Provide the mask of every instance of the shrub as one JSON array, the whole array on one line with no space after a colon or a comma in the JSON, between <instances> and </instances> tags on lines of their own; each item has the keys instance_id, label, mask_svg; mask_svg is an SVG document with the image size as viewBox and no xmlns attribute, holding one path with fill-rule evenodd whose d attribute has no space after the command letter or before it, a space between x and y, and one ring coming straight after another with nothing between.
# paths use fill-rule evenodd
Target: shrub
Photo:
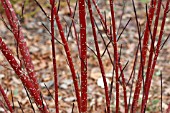
<instances>
[{"instance_id":1,"label":"shrub","mask_svg":"<svg viewBox=\"0 0 170 113\"><path fill-rule=\"evenodd\" d=\"M132 4L134 12L134 18L129 18L119 35L118 35L121 25L116 29L116 23L115 14L118 10L114 8L113 0L109 0L110 16L110 25L108 24L107 15L103 16L103 15L95 0L80 0L76 2L74 11L72 11L69 0L66 1L69 10L69 14L72 20L68 26L69 30L67 36L65 33L63 24L59 13L60 9L60 1L56 4L55 0L49 0L50 8L50 17L46 12L43 6L38 1L34 0L37 5L46 17L50 24L50 29L43 24L43 25L49 33L51 37L51 45L54 85L54 89L55 112L59 112L60 109L59 104L59 77L56 56L56 46L60 46L55 43L58 42L63 46L70 71L72 76L78 111L81 112L88 112L88 98L87 93L88 83L87 85L88 77L88 62L89 58L87 48L89 48L94 54L97 59L104 84L105 100L105 112L110 113L112 101L115 101L116 104L114 109L116 113L120 112L120 103L122 99L124 101L124 112L127 113L129 111L133 113L138 111L138 104L141 90L143 87L142 100L140 106L140 112L145 112L152 79L159 54L161 49L169 37L169 35L163 43L163 36L164 28L169 8L169 4L170 0L166 0L164 8L162 5L162 0L151 0L150 3L149 10L146 4L146 15L145 28L142 35L141 24L139 20L134 0L132 0ZM1 5L4 9L8 22L1 16L4 23L13 34L16 42L17 53L16 57L8 47L4 40L0 36L0 49L3 55L7 60L13 70L21 81L26 91L31 103L32 110L35 112L31 99L32 97L40 112L49 113L50 111L43 95L36 76L33 62L28 47L31 46L26 43L22 27L12 6L9 0L1 0ZM136 52L134 59L134 63L131 69L132 71L128 79L124 71L129 62L127 62L124 67L121 61L121 55L122 45L120 46L119 45L119 41L124 31L132 27L128 25L132 19L136 22L137 35L138 39ZM67 39L72 31L73 31L72 35L74 36L77 47L77 51L80 61L80 70L81 74L79 79L76 73L76 67L73 63L73 54L71 51L69 43ZM106 72L103 59L102 59L107 51L110 61L110 63L113 69L113 73L110 85L110 89L106 76ZM0 90L8 109L11 113L15 111L15 108L11 104L1 85L0 86ZM102 54L99 44L99 35L101 36L105 49ZM94 45L88 45L88 38L94 38ZM164 13L161 20L160 31L158 31L158 27L160 19L160 12ZM88 32L88 27L89 23L92 28L92 36L89 36ZM122 18L124 14L125 6L123 8L123 12L120 18L120 23L125 21ZM75 17L78 17L79 28L76 27ZM113 100L112 91L115 87L115 100ZM109 47L113 46L113 59ZM61 36L61 41L56 36L57 32ZM133 101L128 103L128 98L131 99L133 94ZM102 25L103 34L98 26ZM6 112L6 109L1 102L1 106ZM168 113L170 109L170 104L166 111ZM96 13L99 19L97 20L94 13ZM132 82L130 88L128 88L130 81ZM75 12L78 5L78 14ZM58 32L55 29L55 23L56 23ZM24 3L22 7L22 13L24 10ZM136 82L134 78L137 71ZM135 85L135 91L132 90ZM126 90L130 89L130 93ZM94 7L97 11L94 12ZM91 48L94 47L96 51ZM127 93L131 95L128 97ZM162 103L161 105L161 112L162 110ZM121 93L123 94L123 98L122 98ZM19 108L23 111L22 107ZM125 1L122 2L125 5ZM114 76L116 80L113 80ZM120 90L121 87L124 90ZM48 88L47 89L51 95ZM10 29L8 26L9 23ZM89 18L89 20L85 19ZM73 108L74 110L74 103Z\"/></svg>"}]
</instances>

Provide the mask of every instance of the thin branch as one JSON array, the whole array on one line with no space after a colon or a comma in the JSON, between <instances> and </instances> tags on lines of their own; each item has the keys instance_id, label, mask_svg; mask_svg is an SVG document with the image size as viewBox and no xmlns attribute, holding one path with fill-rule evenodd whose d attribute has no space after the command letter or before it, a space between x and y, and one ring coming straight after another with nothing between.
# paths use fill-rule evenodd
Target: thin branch
<instances>
[{"instance_id":1,"label":"thin branch","mask_svg":"<svg viewBox=\"0 0 170 113\"><path fill-rule=\"evenodd\" d=\"M45 83L44 84L44 85L46 88L48 92L52 98L54 100L55 100L49 89Z\"/></svg>"},{"instance_id":2,"label":"thin branch","mask_svg":"<svg viewBox=\"0 0 170 113\"><path fill-rule=\"evenodd\" d=\"M39 7L46 17L50 20L50 16L48 15L40 4L37 0L34 0Z\"/></svg>"},{"instance_id":3,"label":"thin branch","mask_svg":"<svg viewBox=\"0 0 170 113\"><path fill-rule=\"evenodd\" d=\"M22 106L21 108L21 103L18 101L17 101L22 112L23 113L24 113Z\"/></svg>"},{"instance_id":4,"label":"thin branch","mask_svg":"<svg viewBox=\"0 0 170 113\"><path fill-rule=\"evenodd\" d=\"M35 113L35 110L32 102L28 92L25 86L24 87L24 88L26 92L28 98L31 105L31 107L34 113Z\"/></svg>"},{"instance_id":5,"label":"thin branch","mask_svg":"<svg viewBox=\"0 0 170 113\"><path fill-rule=\"evenodd\" d=\"M160 48L160 50L162 50L165 44L168 40L170 36L170 33L162 44Z\"/></svg>"}]
</instances>

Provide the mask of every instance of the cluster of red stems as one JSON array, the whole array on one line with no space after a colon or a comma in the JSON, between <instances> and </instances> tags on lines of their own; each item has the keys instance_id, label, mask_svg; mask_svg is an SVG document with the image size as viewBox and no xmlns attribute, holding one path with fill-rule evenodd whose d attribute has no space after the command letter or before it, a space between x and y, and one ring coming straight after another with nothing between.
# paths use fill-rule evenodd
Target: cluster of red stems
<instances>
[{"instance_id":1,"label":"cluster of red stems","mask_svg":"<svg viewBox=\"0 0 170 113\"><path fill-rule=\"evenodd\" d=\"M49 30L51 35L52 54L53 62L54 79L55 87L55 103L56 113L59 113L58 88L58 80L57 67L55 47L55 37L54 20L56 22L62 42L63 46L65 50L73 81L77 100L78 110L81 113L87 112L88 105L87 100L87 61L86 22L86 4L89 12L93 35L96 51L96 56L98 60L104 84L106 108L105 112L110 113L110 105L111 95L110 97L106 79L105 72L100 53L100 49L98 43L97 30L96 32L97 27L93 13L92 6L92 2L95 7L100 19L101 23L103 26L105 33L108 37L113 46L114 54L114 61L113 66L115 74L116 82L115 80L116 90L116 108L116 113L119 113L120 96L120 84L119 79L122 78L121 88L123 86L124 104L124 112L126 113L130 110L131 113L135 113L137 109L139 97L140 92L142 87L143 82L144 88L142 101L141 106L141 113L145 112L147 102L153 74L159 53L161 49L162 39L167 14L169 10L169 6L170 0L166 0L166 5L163 10L164 10L163 18L162 19L161 28L158 39L157 44L155 44L156 40L157 29L158 25L160 12L161 12L162 0L150 0L150 6L148 12L146 4L146 13L147 17L144 34L141 36L140 24L138 21L138 17L136 11L134 0L132 1L138 33L139 41L133 68L128 82L125 81L123 70L124 69L119 61L120 55L118 52L118 45L117 43L121 35L131 19L130 18L120 35L116 34L116 29L113 0L110 0L111 22L111 26L108 26L106 20L100 11L97 5L95 0L87 0L87 2L84 0L79 0L76 4L78 3L79 9L80 39L80 43L78 38L78 34L76 30L74 19L74 13L71 8L69 0L67 2L72 20L72 27L74 28L74 32L79 54L81 61L81 87L79 88L77 77L69 48L58 13L59 4L57 8L56 5L55 0L50 0L51 10L51 17L48 17L51 23L51 30ZM43 113L50 113L49 109L42 96L37 79L35 75L34 68L24 36L18 19L14 10L11 5L10 0L1 0L1 4L4 9L13 34L15 38L17 43L17 47L22 57L27 73L23 72L23 68L20 61L19 63L14 56L0 36L0 50L22 82L24 86L28 91L31 96L34 100L39 110ZM131 79L133 83L133 79L135 75L135 67L138 54L140 54L140 62L139 66L138 73L134 95L132 104L130 109L127 100L127 94L126 87ZM6 94L0 84L0 91L5 101L9 111L12 113L15 111L14 110L8 99ZM143 71L146 64L147 52L149 52L149 56L148 61L145 81L143 75ZM166 111L168 113L170 110L170 104ZM108 48L107 50L108 45L106 45L106 50L109 54ZM2 104L0 104L3 109L7 112ZM44 13L45 13L42 7L38 4ZM151 39L151 43L149 43L149 38ZM33 0L37 3L39 3L35 0ZM155 19L154 14L156 14ZM152 22L154 18L155 20Z\"/></svg>"}]
</instances>

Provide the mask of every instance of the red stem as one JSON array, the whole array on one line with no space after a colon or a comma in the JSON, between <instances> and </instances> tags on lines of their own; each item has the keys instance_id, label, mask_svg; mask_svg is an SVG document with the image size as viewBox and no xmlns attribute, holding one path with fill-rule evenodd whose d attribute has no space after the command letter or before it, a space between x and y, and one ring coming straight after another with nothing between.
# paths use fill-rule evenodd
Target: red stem
<instances>
[{"instance_id":1,"label":"red stem","mask_svg":"<svg viewBox=\"0 0 170 113\"><path fill-rule=\"evenodd\" d=\"M153 36L151 37L152 39L150 49L149 59L148 62L146 75L146 79L144 87L145 88L143 97L142 102L141 113L143 113L147 102L149 92L149 88L151 83L152 75L150 74L151 68L150 68L152 64L152 60L154 52L154 45L157 32L157 28L159 20L159 15L160 13L162 0L159 0L158 3L157 8L156 17L155 21L154 26ZM149 27L151 26L147 26ZM150 29L152 28L148 28Z\"/></svg>"},{"instance_id":2,"label":"red stem","mask_svg":"<svg viewBox=\"0 0 170 113\"><path fill-rule=\"evenodd\" d=\"M4 113L8 113L6 109L5 108L4 104L1 100L0 102L0 106L3 110L4 108Z\"/></svg>"},{"instance_id":3,"label":"red stem","mask_svg":"<svg viewBox=\"0 0 170 113\"><path fill-rule=\"evenodd\" d=\"M21 26L19 24L19 21L15 13L14 9L13 9L11 4L9 0L1 0L1 2L5 10L5 13L7 17L13 33L18 44L18 46L20 50L22 57L23 55L23 60L28 74L31 80L32 84L34 84L36 89L40 92L39 90L39 86L37 80L35 76L34 67L32 63L32 62L29 52L25 39L22 32L21 33L22 29L23 28L17 26Z\"/></svg>"},{"instance_id":4,"label":"red stem","mask_svg":"<svg viewBox=\"0 0 170 113\"><path fill-rule=\"evenodd\" d=\"M57 8L55 6L54 8L54 12L56 21L59 31L62 41L62 42L64 46L64 47L67 57L69 65L72 75L74 86L77 100L79 111L80 112L81 105L79 104L81 104L81 100L79 90L77 79L76 74L72 60L70 51L68 45L68 44L65 37L62 26L60 20L59 16L57 12Z\"/></svg>"},{"instance_id":5,"label":"red stem","mask_svg":"<svg viewBox=\"0 0 170 113\"><path fill-rule=\"evenodd\" d=\"M151 72L149 73L150 75L149 74L150 80L148 84L148 87L145 88L147 89L146 92L148 91L149 91L150 85L151 85L151 81L154 71L158 56L160 51L160 47L163 34L165 24L167 13L169 9L169 6L170 0L168 0L166 4L166 7L164 11L163 19L161 25L161 29L159 35L158 41L155 54L153 61L153 63L151 67ZM145 97L147 101L149 92L147 93L146 93L146 97ZM168 110L167 112L169 112Z\"/></svg>"},{"instance_id":6,"label":"red stem","mask_svg":"<svg viewBox=\"0 0 170 113\"><path fill-rule=\"evenodd\" d=\"M34 98L35 102L37 105L39 109L42 113L49 113L46 106L42 104L43 102L40 96L40 94L35 87L33 83L32 85L32 82L29 77L24 74L20 66L15 59L11 52L6 45L2 40L1 36L0 38L0 49L13 69L20 79L25 87L27 88L33 98Z\"/></svg>"},{"instance_id":7,"label":"red stem","mask_svg":"<svg viewBox=\"0 0 170 113\"><path fill-rule=\"evenodd\" d=\"M1 85L0 86L0 91L5 101L7 106L8 106L10 112L13 113L13 110L9 100L7 97L7 96L4 91Z\"/></svg>"},{"instance_id":8,"label":"red stem","mask_svg":"<svg viewBox=\"0 0 170 113\"><path fill-rule=\"evenodd\" d=\"M126 88L126 84L124 76L124 75L123 71L120 76L122 76L122 83L123 87L124 99L125 113L128 113L128 108L127 99ZM122 67L120 63L119 65L120 71L122 71Z\"/></svg>"},{"instance_id":9,"label":"red stem","mask_svg":"<svg viewBox=\"0 0 170 113\"><path fill-rule=\"evenodd\" d=\"M104 26L106 30L106 33L110 34L109 28L108 30L107 28L106 22L103 17L103 16L100 11L95 1L96 0L92 0L93 3L97 11ZM122 76L123 88L124 95L125 109L125 113L129 112L128 111L127 100L126 89L126 85L124 77L124 75L122 72ZM119 69L122 70L121 67L122 67L120 63L119 65ZM111 37L113 36L109 37L112 39ZM118 57L119 57L119 56L118 55Z\"/></svg>"},{"instance_id":10,"label":"red stem","mask_svg":"<svg viewBox=\"0 0 170 113\"><path fill-rule=\"evenodd\" d=\"M96 29L94 22L93 12L92 11L91 4L90 0L88 0L88 8L89 10L91 23L92 27L94 40L97 53L97 56L100 68L102 74L103 80L105 91L106 104L107 108L107 113L110 113L110 100L109 96L107 83L106 79L105 72L101 57L100 53L100 49L99 49L97 37L96 31L95 27Z\"/></svg>"},{"instance_id":11,"label":"red stem","mask_svg":"<svg viewBox=\"0 0 170 113\"><path fill-rule=\"evenodd\" d=\"M149 33L149 29L148 25L151 26L154 14L156 2L156 0L151 0L150 5L151 6L149 10L149 14L148 19L150 21L147 21L145 29L144 37L143 42L143 47L141 53L142 51L142 60L140 64L138 75L138 79L136 83L136 87L135 89L134 96L131 109L131 113L137 112L136 111L137 105L139 97L139 95L141 87L142 79L142 75L143 67L145 66L146 54L148 46L146 45L148 45Z\"/></svg>"},{"instance_id":12,"label":"red stem","mask_svg":"<svg viewBox=\"0 0 170 113\"><path fill-rule=\"evenodd\" d=\"M115 67L116 81L116 113L120 112L119 111L119 80L118 82L119 77L118 68L119 68L118 57L117 45L116 32L115 18L114 15L113 2L114 1L110 0L110 7L111 13L112 23L113 37L114 51L114 55Z\"/></svg>"},{"instance_id":13,"label":"red stem","mask_svg":"<svg viewBox=\"0 0 170 113\"><path fill-rule=\"evenodd\" d=\"M170 111L170 102L166 111L166 113L169 113Z\"/></svg>"},{"instance_id":14,"label":"red stem","mask_svg":"<svg viewBox=\"0 0 170 113\"><path fill-rule=\"evenodd\" d=\"M102 22L105 27L105 29L109 35L110 30L109 32L109 28L108 30L107 27L105 19L104 19L102 14L101 14L100 10L97 5L95 0L92 0L93 3L98 13L98 15L99 15Z\"/></svg>"},{"instance_id":15,"label":"red stem","mask_svg":"<svg viewBox=\"0 0 170 113\"><path fill-rule=\"evenodd\" d=\"M54 79L55 89L55 103L56 113L59 113L58 98L58 79L57 70L56 59L55 44L54 29L54 7L55 3L54 0L50 0L51 6L51 35L52 39L51 40L52 46L52 50L53 64Z\"/></svg>"},{"instance_id":16,"label":"red stem","mask_svg":"<svg viewBox=\"0 0 170 113\"><path fill-rule=\"evenodd\" d=\"M81 65L81 112L87 112L87 50L86 46L87 48L86 43L86 19L85 14L86 16L85 12L86 14L85 9L85 0L79 0L79 13L80 29L80 49Z\"/></svg>"}]
</instances>

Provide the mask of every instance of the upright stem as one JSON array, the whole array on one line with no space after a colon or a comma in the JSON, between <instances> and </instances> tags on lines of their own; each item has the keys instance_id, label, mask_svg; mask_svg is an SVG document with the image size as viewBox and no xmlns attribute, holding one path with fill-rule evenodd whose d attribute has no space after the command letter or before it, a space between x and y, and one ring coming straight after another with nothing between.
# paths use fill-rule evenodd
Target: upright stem
<instances>
[{"instance_id":1,"label":"upright stem","mask_svg":"<svg viewBox=\"0 0 170 113\"><path fill-rule=\"evenodd\" d=\"M166 4L166 6L164 12L163 19L161 25L161 29L159 35L158 42L156 48L155 55L153 61L153 63L151 67L151 72L149 73L150 75L149 74L150 79L152 78L154 71L157 61L158 55L159 55L161 42L164 30L165 23L166 21L167 13L169 10L169 6L170 0L168 0ZM151 79L149 82L147 88L146 86L146 91L150 91L149 90L151 83ZM147 93L145 98L146 98L147 101L149 92ZM168 110L167 112L169 112ZM144 104L145 106L145 103Z\"/></svg>"},{"instance_id":2,"label":"upright stem","mask_svg":"<svg viewBox=\"0 0 170 113\"><path fill-rule=\"evenodd\" d=\"M112 36L110 36L111 32L110 34L111 31L108 29L106 28L108 28L106 22L103 17L103 16L100 11L95 1L96 0L92 0L93 3L98 13L98 15L99 15L102 22L105 30L106 30L106 35L107 33L110 37L110 40L112 40ZM124 94L124 99L125 113L129 112L128 111L127 100L126 89L126 85L124 77L124 73L121 73L123 74L119 76L122 76L123 92ZM122 70L122 67L120 63L119 64L119 69ZM118 40L120 37L120 35L117 40L118 42ZM128 26L129 21L127 24ZM119 54L118 57L119 59ZM123 31L122 32L123 34Z\"/></svg>"},{"instance_id":3,"label":"upright stem","mask_svg":"<svg viewBox=\"0 0 170 113\"><path fill-rule=\"evenodd\" d=\"M87 48L86 43L86 19L85 14L86 16L85 12L86 14L85 9L85 0L79 0L79 13L80 29L80 50L81 66L81 112L87 112L87 50L86 46Z\"/></svg>"},{"instance_id":4,"label":"upright stem","mask_svg":"<svg viewBox=\"0 0 170 113\"><path fill-rule=\"evenodd\" d=\"M73 63L71 56L71 55L68 44L65 37L62 26L60 20L57 10L56 6L54 6L54 12L53 12L55 16L56 21L58 28L62 41L62 43L63 43L67 58L68 59L69 67L71 71L74 85L76 96L78 105L79 113L81 110L81 100L80 96L78 83L77 80L76 74Z\"/></svg>"},{"instance_id":5,"label":"upright stem","mask_svg":"<svg viewBox=\"0 0 170 113\"><path fill-rule=\"evenodd\" d=\"M127 100L126 87L126 83L125 79L124 74L125 73L121 72L120 76L122 76L122 84L123 88L124 100L124 105L125 109L124 112L127 113L128 113L128 107ZM120 71L122 71L122 67L120 63L119 65ZM119 55L119 57L120 57L120 56Z\"/></svg>"},{"instance_id":6,"label":"upright stem","mask_svg":"<svg viewBox=\"0 0 170 113\"><path fill-rule=\"evenodd\" d=\"M117 45L116 32L115 17L114 16L113 1L114 0L110 0L110 8L111 12L112 26L113 37L114 51L114 55L115 67L116 81L116 113L120 112L119 111L119 83L118 78L119 80L119 76L118 67L119 69L118 56Z\"/></svg>"},{"instance_id":7,"label":"upright stem","mask_svg":"<svg viewBox=\"0 0 170 113\"><path fill-rule=\"evenodd\" d=\"M142 55L141 58L142 56L142 58L139 69L138 74L138 79L136 83L136 87L135 89L134 96L131 109L131 113L137 112L136 111L137 105L139 97L140 89L141 89L142 77L142 73L144 65L145 65L146 55L147 50L148 46L147 47L149 36L149 26L151 26L154 14L156 4L156 0L151 0L150 5L151 6L149 10L149 14L147 23L146 24L144 36L143 41L143 47L141 51Z\"/></svg>"},{"instance_id":8,"label":"upright stem","mask_svg":"<svg viewBox=\"0 0 170 113\"><path fill-rule=\"evenodd\" d=\"M102 74L103 80L105 91L105 96L107 109L107 113L110 113L110 101L108 89L107 83L106 79L105 72L101 57L100 52L100 48L99 50L97 35L95 27L96 28L95 26L93 14L91 6L91 4L90 0L88 0L88 7L90 15L90 17L92 28L94 40L97 54L97 56L100 68Z\"/></svg>"},{"instance_id":9,"label":"upright stem","mask_svg":"<svg viewBox=\"0 0 170 113\"><path fill-rule=\"evenodd\" d=\"M55 0L50 0L51 6L51 34L52 40L51 38L52 47L52 51L53 65L54 77L54 81L55 85L54 83L55 87L55 101L56 113L59 113L58 98L58 77L57 72L56 59L55 44L54 29L54 10Z\"/></svg>"},{"instance_id":10,"label":"upright stem","mask_svg":"<svg viewBox=\"0 0 170 113\"><path fill-rule=\"evenodd\" d=\"M142 102L142 104L141 113L143 113L145 108L148 97L149 89L152 77L152 75L150 74L152 62L152 58L154 53L154 45L156 37L157 32L157 28L159 20L159 15L160 13L162 0L159 0L158 2L156 14L156 18L155 20L154 27L153 36L150 36L152 40L151 42L150 51L149 58L148 62L146 75L146 79L144 87L145 88L143 97ZM150 27L149 25L147 26ZM150 29L152 28L148 28Z\"/></svg>"}]
</instances>

